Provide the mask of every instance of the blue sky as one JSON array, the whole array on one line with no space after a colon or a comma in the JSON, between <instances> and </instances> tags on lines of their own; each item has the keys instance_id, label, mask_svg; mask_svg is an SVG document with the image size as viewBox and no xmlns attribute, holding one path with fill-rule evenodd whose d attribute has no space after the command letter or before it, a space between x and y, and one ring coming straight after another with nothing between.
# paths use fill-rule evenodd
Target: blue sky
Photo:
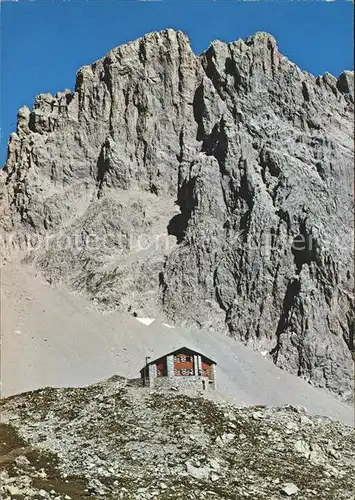
<instances>
[{"instance_id":1,"label":"blue sky","mask_svg":"<svg viewBox=\"0 0 355 500\"><path fill-rule=\"evenodd\" d=\"M338 76L344 69L353 69L353 2L337 0L333 2L238 2L231 0L164 1L160 2L87 0L55 1L48 0L5 2L0 1L1 13L1 96L0 121L1 127L0 166L5 162L8 136L15 129L17 109L25 104L31 107L35 96L42 92L54 93L65 88L73 89L76 71L84 64L88 64L103 56L113 47L136 38L150 31L172 28L183 30L189 35L194 51L198 53L206 49L213 39L229 41L247 37L257 31L268 31L277 38L280 51L302 68L314 74L321 74L328 71Z\"/></svg>"}]
</instances>

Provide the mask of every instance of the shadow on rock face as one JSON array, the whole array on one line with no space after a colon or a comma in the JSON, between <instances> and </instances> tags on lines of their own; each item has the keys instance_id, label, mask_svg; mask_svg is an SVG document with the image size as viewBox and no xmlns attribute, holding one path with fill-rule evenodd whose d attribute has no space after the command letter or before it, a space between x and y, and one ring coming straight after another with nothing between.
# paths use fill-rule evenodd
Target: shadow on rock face
<instances>
[{"instance_id":1,"label":"shadow on rock face","mask_svg":"<svg viewBox=\"0 0 355 500\"><path fill-rule=\"evenodd\" d=\"M170 220L167 229L169 235L174 235L177 239L177 243L181 243L183 240L186 231L188 220L188 218L183 214L177 214Z\"/></svg>"}]
</instances>

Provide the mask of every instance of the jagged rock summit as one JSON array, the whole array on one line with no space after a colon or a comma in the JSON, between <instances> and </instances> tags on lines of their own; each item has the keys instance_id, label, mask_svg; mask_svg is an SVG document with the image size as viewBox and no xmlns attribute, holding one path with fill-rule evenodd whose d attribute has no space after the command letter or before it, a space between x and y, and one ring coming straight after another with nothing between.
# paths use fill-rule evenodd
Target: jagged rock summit
<instances>
[{"instance_id":1,"label":"jagged rock summit","mask_svg":"<svg viewBox=\"0 0 355 500\"><path fill-rule=\"evenodd\" d=\"M187 36L168 29L115 48L102 59L78 71L75 90L37 96L32 112L26 107L19 109L17 130L10 137L7 163L2 172L2 227L8 254L26 251L26 257L53 282L62 281L91 297L100 307L135 312L149 317L163 316L180 325L191 324L208 329L222 330L258 350L266 351L276 364L350 401L352 389L352 359L354 322L352 257L353 249L353 72L345 71L338 79L328 73L318 77L302 71L279 52L274 38L264 32L229 44L216 41L201 55L193 54Z\"/></svg>"}]
</instances>

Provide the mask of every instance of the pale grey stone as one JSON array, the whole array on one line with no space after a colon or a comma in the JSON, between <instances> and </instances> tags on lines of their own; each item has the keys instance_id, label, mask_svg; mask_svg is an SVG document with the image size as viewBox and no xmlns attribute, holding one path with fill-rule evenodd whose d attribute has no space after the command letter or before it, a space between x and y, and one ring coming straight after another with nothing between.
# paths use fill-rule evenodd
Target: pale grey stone
<instances>
[{"instance_id":1,"label":"pale grey stone","mask_svg":"<svg viewBox=\"0 0 355 500\"><path fill-rule=\"evenodd\" d=\"M192 464L188 462L186 464L186 469L188 474L196 479L208 479L210 473L210 469L207 467L196 467Z\"/></svg>"},{"instance_id":2,"label":"pale grey stone","mask_svg":"<svg viewBox=\"0 0 355 500\"><path fill-rule=\"evenodd\" d=\"M309 444L302 440L297 440L294 444L294 448L297 452L301 454L307 458L309 458L310 454L310 448Z\"/></svg>"},{"instance_id":3,"label":"pale grey stone","mask_svg":"<svg viewBox=\"0 0 355 500\"><path fill-rule=\"evenodd\" d=\"M210 460L209 458L209 463L212 469L219 470L221 467L220 463L217 459L213 458L211 458Z\"/></svg>"},{"instance_id":4,"label":"pale grey stone","mask_svg":"<svg viewBox=\"0 0 355 500\"><path fill-rule=\"evenodd\" d=\"M287 496L292 496L297 494L299 490L299 488L293 483L285 483L282 487L280 491L281 491L281 493Z\"/></svg>"},{"instance_id":5,"label":"pale grey stone","mask_svg":"<svg viewBox=\"0 0 355 500\"><path fill-rule=\"evenodd\" d=\"M210 478L212 482L218 481L220 478L220 476L216 473L212 471L210 474Z\"/></svg>"},{"instance_id":6,"label":"pale grey stone","mask_svg":"<svg viewBox=\"0 0 355 500\"><path fill-rule=\"evenodd\" d=\"M11 497L17 496L21 494L21 490L17 487L12 485L5 485L4 490L8 493L9 493Z\"/></svg>"}]
</instances>

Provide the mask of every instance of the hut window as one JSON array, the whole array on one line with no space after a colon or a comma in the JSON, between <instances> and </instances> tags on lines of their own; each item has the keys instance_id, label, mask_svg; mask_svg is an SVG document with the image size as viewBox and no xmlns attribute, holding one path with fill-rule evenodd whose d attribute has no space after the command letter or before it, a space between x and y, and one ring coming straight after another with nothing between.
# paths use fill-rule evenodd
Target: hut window
<instances>
[{"instance_id":1,"label":"hut window","mask_svg":"<svg viewBox=\"0 0 355 500\"><path fill-rule=\"evenodd\" d=\"M179 355L174 355L174 361L176 362L180 362L184 363L187 362L191 362L193 361L193 357L188 355L182 354L177 354Z\"/></svg>"}]
</instances>

